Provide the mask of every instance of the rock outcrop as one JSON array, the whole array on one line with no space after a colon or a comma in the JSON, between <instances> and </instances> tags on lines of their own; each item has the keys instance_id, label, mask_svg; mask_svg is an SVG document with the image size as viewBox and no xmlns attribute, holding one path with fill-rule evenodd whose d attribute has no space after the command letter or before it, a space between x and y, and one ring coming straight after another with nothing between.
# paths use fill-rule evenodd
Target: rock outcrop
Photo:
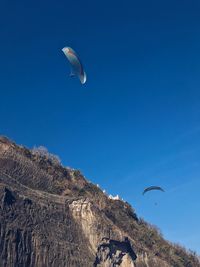
<instances>
[{"instance_id":1,"label":"rock outcrop","mask_svg":"<svg viewBox=\"0 0 200 267\"><path fill-rule=\"evenodd\" d=\"M144 267L196 267L200 266L198 259L193 253L189 253L182 248L165 241L156 229L137 217L133 209L129 204L118 199L109 198L101 189L86 180L79 171L62 167L54 158L44 154L37 153L14 143L1 136L0 141L0 267L115 267Z\"/></svg>"},{"instance_id":2,"label":"rock outcrop","mask_svg":"<svg viewBox=\"0 0 200 267\"><path fill-rule=\"evenodd\" d=\"M103 266L107 267L112 266L133 267L135 266L134 263L137 258L136 254L135 254L131 245L127 237L125 237L125 241L121 241L113 240L109 238L103 238L102 241L98 247L97 251L96 258L94 265L94 267Z\"/></svg>"}]
</instances>

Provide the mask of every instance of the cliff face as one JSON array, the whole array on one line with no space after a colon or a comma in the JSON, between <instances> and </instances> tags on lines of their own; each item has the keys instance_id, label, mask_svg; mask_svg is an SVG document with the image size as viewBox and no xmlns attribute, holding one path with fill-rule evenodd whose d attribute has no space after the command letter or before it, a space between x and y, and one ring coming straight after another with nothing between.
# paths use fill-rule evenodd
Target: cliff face
<instances>
[{"instance_id":1,"label":"cliff face","mask_svg":"<svg viewBox=\"0 0 200 267\"><path fill-rule=\"evenodd\" d=\"M0 267L50 267L91 267L110 267L114 266L127 267L162 267L177 266L196 267L200 266L198 259L192 254L179 247L175 246L164 240L157 230L137 217L130 205L120 200L109 199L100 189L86 180L79 171L61 167L57 161L45 154L42 155L16 145L5 138L0 138Z\"/></svg>"}]
</instances>

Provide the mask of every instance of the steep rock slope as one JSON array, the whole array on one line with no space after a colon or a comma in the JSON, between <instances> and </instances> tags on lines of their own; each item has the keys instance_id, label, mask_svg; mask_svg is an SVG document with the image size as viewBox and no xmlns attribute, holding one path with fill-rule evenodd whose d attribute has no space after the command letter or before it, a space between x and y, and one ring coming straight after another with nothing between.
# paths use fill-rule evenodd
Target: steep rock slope
<instances>
[{"instance_id":1,"label":"steep rock slope","mask_svg":"<svg viewBox=\"0 0 200 267\"><path fill-rule=\"evenodd\" d=\"M0 137L0 267L31 267L35 266L40 267L53 266L58 267L110 267L114 266L161 267L177 266L196 267L200 266L198 259L194 254L186 252L183 248L171 244L163 239L156 229L137 217L134 211L129 204L120 200L109 199L98 187L87 181L79 171L62 167L56 159L50 155L39 153L17 145L6 138Z\"/></svg>"}]
</instances>

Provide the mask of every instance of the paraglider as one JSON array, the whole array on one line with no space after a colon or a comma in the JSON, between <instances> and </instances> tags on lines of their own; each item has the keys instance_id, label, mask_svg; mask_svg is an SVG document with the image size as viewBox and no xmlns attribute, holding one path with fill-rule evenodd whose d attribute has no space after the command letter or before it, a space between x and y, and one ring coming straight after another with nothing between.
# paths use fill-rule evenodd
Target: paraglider
<instances>
[{"instance_id":1,"label":"paraglider","mask_svg":"<svg viewBox=\"0 0 200 267\"><path fill-rule=\"evenodd\" d=\"M143 195L149 191L155 190L159 190L160 191L165 192L164 189L158 186L151 186L146 188L145 188L143 192Z\"/></svg>"},{"instance_id":2,"label":"paraglider","mask_svg":"<svg viewBox=\"0 0 200 267\"><path fill-rule=\"evenodd\" d=\"M70 76L77 76L82 84L84 84L85 83L87 78L86 75L85 70L84 72L83 66L78 56L74 50L72 48L68 47L64 47L62 50L65 55L70 63L71 67L71 72Z\"/></svg>"}]
</instances>

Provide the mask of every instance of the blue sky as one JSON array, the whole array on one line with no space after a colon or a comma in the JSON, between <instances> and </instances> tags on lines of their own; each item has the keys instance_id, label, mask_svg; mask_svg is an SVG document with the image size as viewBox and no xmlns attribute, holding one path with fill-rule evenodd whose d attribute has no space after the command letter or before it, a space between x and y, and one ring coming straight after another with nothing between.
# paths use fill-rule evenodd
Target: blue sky
<instances>
[{"instance_id":1,"label":"blue sky","mask_svg":"<svg viewBox=\"0 0 200 267\"><path fill-rule=\"evenodd\" d=\"M200 185L200 89L200 1L149 1L145 0L103 1L25 1L1 0L0 5L1 14L0 19L0 71L1 75L0 84L1 96L0 113L1 117L0 133L9 137L18 143L30 147L44 145L52 152L60 156L64 165L80 169L91 182L97 183L110 194L118 194L132 204L139 216L158 226L167 239L179 243L200 253L200 231L199 227L200 215L199 211L200 199L199 189ZM79 83L78 79L69 77L69 65L61 50L65 46L71 46L78 52L84 64L88 77L87 83L83 86ZM164 187L167 193L154 192L143 197L141 193L145 187L150 185L159 185Z\"/></svg>"}]
</instances>

